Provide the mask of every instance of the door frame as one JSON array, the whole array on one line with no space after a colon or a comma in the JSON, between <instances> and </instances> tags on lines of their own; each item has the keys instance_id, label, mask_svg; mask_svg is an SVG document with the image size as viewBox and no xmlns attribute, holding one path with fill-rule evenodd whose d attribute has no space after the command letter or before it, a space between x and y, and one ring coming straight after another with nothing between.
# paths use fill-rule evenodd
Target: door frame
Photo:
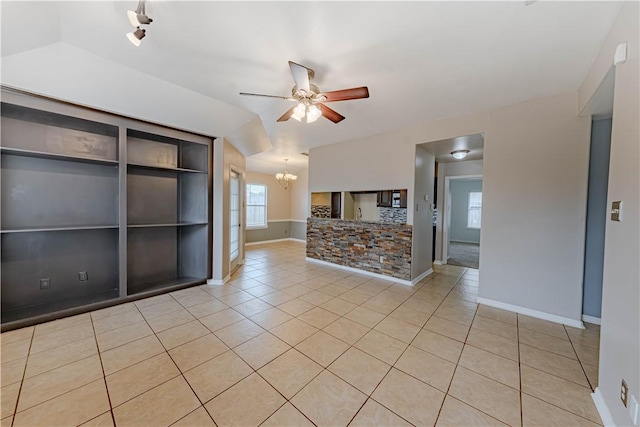
<instances>
[{"instance_id":1,"label":"door frame","mask_svg":"<svg viewBox=\"0 0 640 427\"><path fill-rule=\"evenodd\" d=\"M474 175L465 175L445 176L443 196L443 205L442 228L443 239L442 240L442 265L447 264L449 244L449 232L451 216L451 208L450 204L451 200L450 189L450 180L464 180L483 179L483 174L476 174Z\"/></svg>"},{"instance_id":2,"label":"door frame","mask_svg":"<svg viewBox=\"0 0 640 427\"><path fill-rule=\"evenodd\" d=\"M230 232L231 220L231 183L232 175L235 174L238 176L238 197L239 201L238 212L239 219L238 236L238 254L236 258L235 266L231 267L234 262L229 254L229 273L230 275L240 266L244 264L244 219L245 221L244 210L245 205L244 196L244 172L240 169L230 164L229 171L229 230ZM229 233L229 250L231 243L231 236Z\"/></svg>"}]
</instances>

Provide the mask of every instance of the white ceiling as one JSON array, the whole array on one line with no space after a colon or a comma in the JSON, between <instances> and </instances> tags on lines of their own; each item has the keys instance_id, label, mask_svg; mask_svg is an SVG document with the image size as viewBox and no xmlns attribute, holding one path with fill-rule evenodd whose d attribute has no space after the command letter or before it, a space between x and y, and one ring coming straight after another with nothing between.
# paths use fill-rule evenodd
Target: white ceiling
<instances>
[{"instance_id":1,"label":"white ceiling","mask_svg":"<svg viewBox=\"0 0 640 427\"><path fill-rule=\"evenodd\" d=\"M122 74L152 75L151 86L162 80L192 97L194 93L211 101L196 103L200 111L187 120L193 101L184 100L177 89L163 97L166 84L157 83L160 92L148 95L150 104L173 118L173 126L208 130L217 136L228 136L228 128L259 125L258 115L264 130L243 130L242 135L266 134L273 148L248 159L248 169L272 174L282 168L283 158L288 157L292 173L305 166L308 159L299 154L315 147L388 132L415 123L469 114L534 98L577 90L621 6L619 2L562 2L540 1L526 7L523 2L223 2L149 1L146 12L153 20L139 49L132 46L123 34L131 30L125 11L136 7L137 1L2 2L2 82L31 86L19 70L32 62L22 60L28 52L30 60L55 57L61 42L76 50L66 56L69 67L79 67L74 61L108 60L113 66L96 67L83 79L109 93L126 91L116 84L106 85L115 66ZM286 100L238 96L239 91L289 96L293 83L287 64L290 59L316 70L315 83L326 91L368 85L370 99L332 103L331 107L347 118L337 125L322 118L317 123L275 122L292 105ZM153 106L139 106L135 115L157 120ZM110 108L124 112L129 108L124 95ZM66 97L60 88L56 94L71 101L77 94L70 90ZM66 73L61 65L43 72ZM96 88L94 102L83 103L100 104L100 93ZM43 74L30 76L41 83ZM13 68L4 66L13 61Z\"/></svg>"},{"instance_id":2,"label":"white ceiling","mask_svg":"<svg viewBox=\"0 0 640 427\"><path fill-rule=\"evenodd\" d=\"M451 163L463 161L478 160L483 159L484 141L484 134L473 134L421 144L419 145L426 150L426 151L435 156L435 160L440 163ZM468 150L469 152L464 159L458 160L452 157L451 153L457 150Z\"/></svg>"}]
</instances>

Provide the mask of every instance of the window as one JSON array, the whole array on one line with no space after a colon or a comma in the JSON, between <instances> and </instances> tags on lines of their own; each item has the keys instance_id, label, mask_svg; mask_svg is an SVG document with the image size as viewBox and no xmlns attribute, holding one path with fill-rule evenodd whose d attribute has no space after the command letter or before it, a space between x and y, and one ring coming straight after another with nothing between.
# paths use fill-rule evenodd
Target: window
<instances>
[{"instance_id":1,"label":"window","mask_svg":"<svg viewBox=\"0 0 640 427\"><path fill-rule=\"evenodd\" d=\"M247 184L246 193L247 202L246 205L246 228L263 228L267 227L267 189L266 185L258 184Z\"/></svg>"},{"instance_id":2,"label":"window","mask_svg":"<svg viewBox=\"0 0 640 427\"><path fill-rule=\"evenodd\" d=\"M468 212L467 227L469 228L480 229L481 221L482 196L482 192L470 192L468 200Z\"/></svg>"}]
</instances>

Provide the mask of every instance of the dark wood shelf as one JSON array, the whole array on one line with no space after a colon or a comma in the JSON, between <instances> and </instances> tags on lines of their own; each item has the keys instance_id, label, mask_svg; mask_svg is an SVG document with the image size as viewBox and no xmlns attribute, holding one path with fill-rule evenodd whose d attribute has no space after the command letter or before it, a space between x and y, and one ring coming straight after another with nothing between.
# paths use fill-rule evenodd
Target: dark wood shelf
<instances>
[{"instance_id":1,"label":"dark wood shelf","mask_svg":"<svg viewBox=\"0 0 640 427\"><path fill-rule=\"evenodd\" d=\"M22 233L39 232L62 231L92 230L109 229L117 229L120 227L117 225L94 225L92 226L67 226L45 227L21 228L8 228L0 230L0 233L4 234L7 233Z\"/></svg>"},{"instance_id":2,"label":"dark wood shelf","mask_svg":"<svg viewBox=\"0 0 640 427\"><path fill-rule=\"evenodd\" d=\"M127 163L127 166L130 167L146 169L151 170L168 171L172 171L186 173L196 173L205 174L209 172L205 171L199 170L165 166L154 166L142 164L132 163Z\"/></svg>"},{"instance_id":3,"label":"dark wood shelf","mask_svg":"<svg viewBox=\"0 0 640 427\"><path fill-rule=\"evenodd\" d=\"M20 156L47 159L69 161L112 166L118 166L119 162L116 160L92 158L63 154L45 152L15 148L3 146L4 147L0 147L0 151L4 154L16 155Z\"/></svg>"},{"instance_id":4,"label":"dark wood shelf","mask_svg":"<svg viewBox=\"0 0 640 427\"><path fill-rule=\"evenodd\" d=\"M209 223L205 222L197 222L195 223L172 223L150 224L130 224L126 227L131 228L143 228L164 227L180 227L191 226L206 225Z\"/></svg>"}]
</instances>

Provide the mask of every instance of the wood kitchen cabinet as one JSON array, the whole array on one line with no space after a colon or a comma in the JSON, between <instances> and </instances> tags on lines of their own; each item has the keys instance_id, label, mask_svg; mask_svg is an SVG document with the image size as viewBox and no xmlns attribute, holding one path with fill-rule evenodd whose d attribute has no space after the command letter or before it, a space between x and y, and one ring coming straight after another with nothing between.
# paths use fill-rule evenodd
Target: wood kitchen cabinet
<instances>
[{"instance_id":1,"label":"wood kitchen cabinet","mask_svg":"<svg viewBox=\"0 0 640 427\"><path fill-rule=\"evenodd\" d=\"M407 208L407 190L385 190L377 192L377 207L384 207Z\"/></svg>"},{"instance_id":2,"label":"wood kitchen cabinet","mask_svg":"<svg viewBox=\"0 0 640 427\"><path fill-rule=\"evenodd\" d=\"M392 207L393 195L393 191L391 190L384 190L382 191L378 191L377 194L377 206L380 207Z\"/></svg>"}]
</instances>

